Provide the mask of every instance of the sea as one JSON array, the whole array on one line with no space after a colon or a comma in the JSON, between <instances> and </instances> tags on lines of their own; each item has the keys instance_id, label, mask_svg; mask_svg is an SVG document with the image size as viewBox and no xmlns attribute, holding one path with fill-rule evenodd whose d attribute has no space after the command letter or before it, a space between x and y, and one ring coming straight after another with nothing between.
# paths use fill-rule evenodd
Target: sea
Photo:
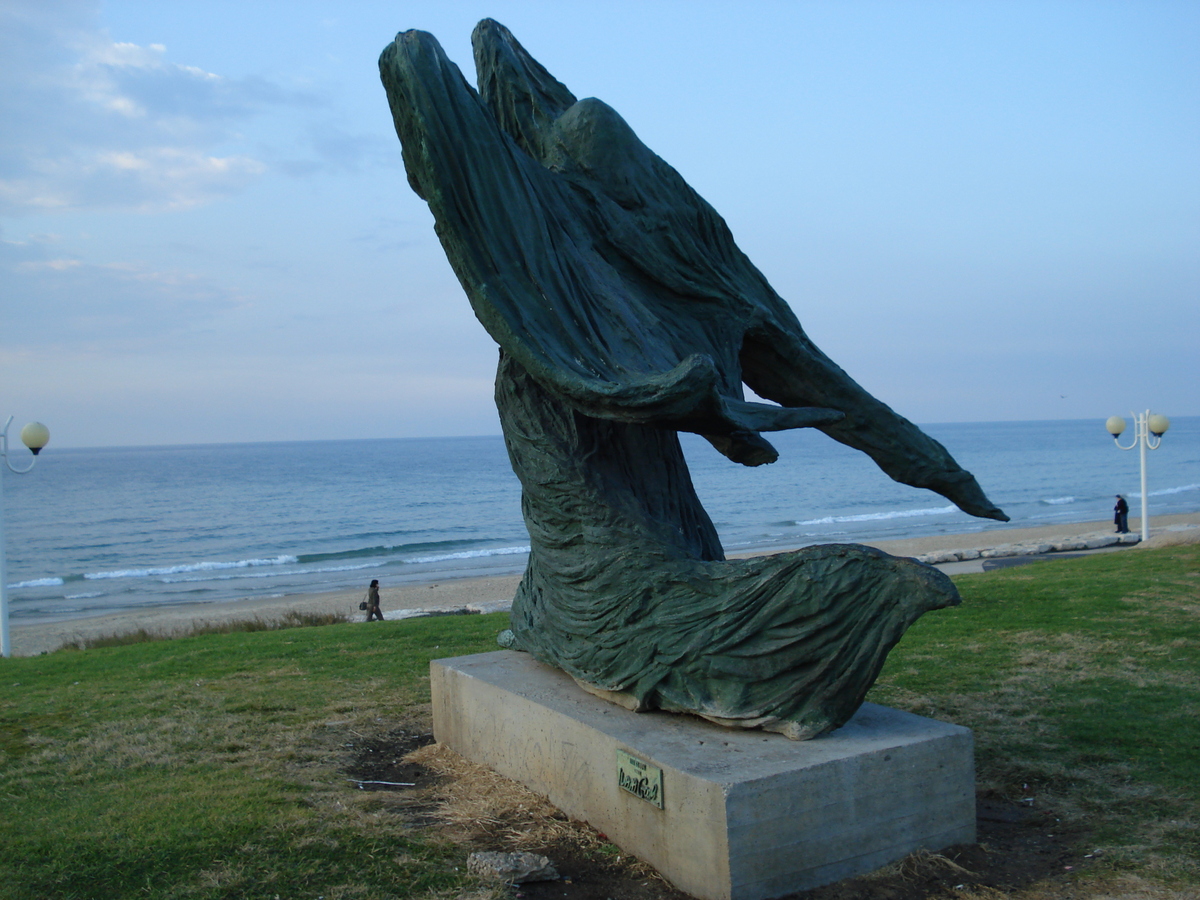
<instances>
[{"instance_id":1,"label":"sea","mask_svg":"<svg viewBox=\"0 0 1200 900\"><path fill-rule=\"evenodd\" d=\"M219 604L239 599L362 588L377 577L384 586L523 571L529 544L520 511L520 491L500 436L77 449L46 448L29 475L2 474L11 624L46 623L181 604ZM1011 517L1009 524L971 518L934 493L894 483L863 455L808 429L771 435L781 459L773 465L750 469L731 463L694 435L681 435L694 482L728 553L799 547L817 543L881 540L990 531L1003 543L1005 529L1110 519L1115 493L1127 495L1134 518L1141 510L1138 451L1119 451L1099 420L923 424L977 479L991 499ZM1200 511L1200 417L1174 419L1159 448L1147 454L1149 511L1153 516ZM24 448L14 442L13 457L23 466Z\"/></svg>"}]
</instances>

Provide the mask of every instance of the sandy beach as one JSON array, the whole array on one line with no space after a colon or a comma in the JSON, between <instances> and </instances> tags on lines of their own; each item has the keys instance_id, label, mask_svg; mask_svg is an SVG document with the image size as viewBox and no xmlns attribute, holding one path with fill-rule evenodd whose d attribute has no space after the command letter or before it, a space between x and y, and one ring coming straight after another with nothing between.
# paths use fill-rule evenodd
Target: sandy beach
<instances>
[{"instance_id":1,"label":"sandy beach","mask_svg":"<svg viewBox=\"0 0 1200 900\"><path fill-rule=\"evenodd\" d=\"M10 631L13 656L26 656L49 652L78 641L142 630L167 637L198 624L260 619L270 621L294 613L340 613L353 620L361 619L358 603L365 595L365 585L360 589L198 605L181 605L44 624L12 625ZM386 620L402 619L429 612L488 612L508 610L521 576L505 576L455 579L432 583L386 587L381 590L381 603ZM1008 544L1047 543L1081 537L1112 534L1111 521L1097 521L955 535L940 535L896 541L865 542L892 555L914 557L945 550L985 550ZM1200 513L1153 517L1148 546L1200 541ZM952 573L983 570L981 565L960 562L942 566ZM1130 529L1140 532L1140 521L1130 518Z\"/></svg>"}]
</instances>

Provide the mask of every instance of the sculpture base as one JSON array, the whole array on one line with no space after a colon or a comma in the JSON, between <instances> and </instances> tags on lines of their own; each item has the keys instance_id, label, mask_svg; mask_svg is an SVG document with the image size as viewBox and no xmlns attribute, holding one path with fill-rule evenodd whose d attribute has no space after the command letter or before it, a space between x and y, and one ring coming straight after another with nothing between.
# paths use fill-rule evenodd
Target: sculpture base
<instances>
[{"instance_id":1,"label":"sculpture base","mask_svg":"<svg viewBox=\"0 0 1200 900\"><path fill-rule=\"evenodd\" d=\"M617 845L653 866L677 887L705 900L764 900L869 872L920 848L934 850L975 840L973 737L968 729L868 703L841 729L812 741L794 742L776 734L723 728L691 716L632 712L587 694L565 674L519 652L501 651L431 662L434 733L438 741L543 795L569 816L589 822Z\"/></svg>"}]
</instances>

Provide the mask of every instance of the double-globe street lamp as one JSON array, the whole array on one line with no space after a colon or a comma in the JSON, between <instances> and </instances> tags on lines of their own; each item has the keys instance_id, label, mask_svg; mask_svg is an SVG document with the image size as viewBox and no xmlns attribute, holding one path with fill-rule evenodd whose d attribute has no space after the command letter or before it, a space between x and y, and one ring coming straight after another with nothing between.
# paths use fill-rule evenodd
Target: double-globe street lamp
<instances>
[{"instance_id":1,"label":"double-globe street lamp","mask_svg":"<svg viewBox=\"0 0 1200 900\"><path fill-rule=\"evenodd\" d=\"M1162 435L1169 429L1170 423L1168 418L1160 414L1153 414L1148 410L1141 414L1130 413L1134 420L1135 430L1133 442L1127 447L1120 444L1120 436L1126 428L1126 420L1119 416L1109 417L1106 422L1106 428L1113 437L1117 448L1124 450L1130 450L1137 446L1140 451L1141 507L1141 540L1145 541L1149 539L1146 457L1147 449L1156 450L1161 444Z\"/></svg>"},{"instance_id":2,"label":"double-globe street lamp","mask_svg":"<svg viewBox=\"0 0 1200 900\"><path fill-rule=\"evenodd\" d=\"M46 426L38 422L31 422L23 427L20 434L21 440L35 457L26 468L21 469L14 466L8 455L8 430L13 417L9 416L0 435L0 453L8 469L17 474L24 474L30 471L36 462L36 457L49 441L50 435ZM7 586L6 553L4 532L3 471L0 469L0 655L6 658L11 655L9 632Z\"/></svg>"}]
</instances>

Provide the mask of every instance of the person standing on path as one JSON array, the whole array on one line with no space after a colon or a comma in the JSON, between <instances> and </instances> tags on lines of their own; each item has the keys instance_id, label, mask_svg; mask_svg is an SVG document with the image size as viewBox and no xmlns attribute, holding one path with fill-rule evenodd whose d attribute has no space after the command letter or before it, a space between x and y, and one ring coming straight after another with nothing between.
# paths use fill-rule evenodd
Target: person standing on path
<instances>
[{"instance_id":1,"label":"person standing on path","mask_svg":"<svg viewBox=\"0 0 1200 900\"><path fill-rule=\"evenodd\" d=\"M369 587L367 601L367 623L375 619L380 621L384 620L381 610L380 603L379 584L378 580L372 580Z\"/></svg>"},{"instance_id":2,"label":"person standing on path","mask_svg":"<svg viewBox=\"0 0 1200 900\"><path fill-rule=\"evenodd\" d=\"M1116 494L1117 501L1114 508L1114 523L1116 526L1117 533L1129 533L1128 522L1128 515L1129 509L1128 504L1123 495Z\"/></svg>"}]
</instances>

